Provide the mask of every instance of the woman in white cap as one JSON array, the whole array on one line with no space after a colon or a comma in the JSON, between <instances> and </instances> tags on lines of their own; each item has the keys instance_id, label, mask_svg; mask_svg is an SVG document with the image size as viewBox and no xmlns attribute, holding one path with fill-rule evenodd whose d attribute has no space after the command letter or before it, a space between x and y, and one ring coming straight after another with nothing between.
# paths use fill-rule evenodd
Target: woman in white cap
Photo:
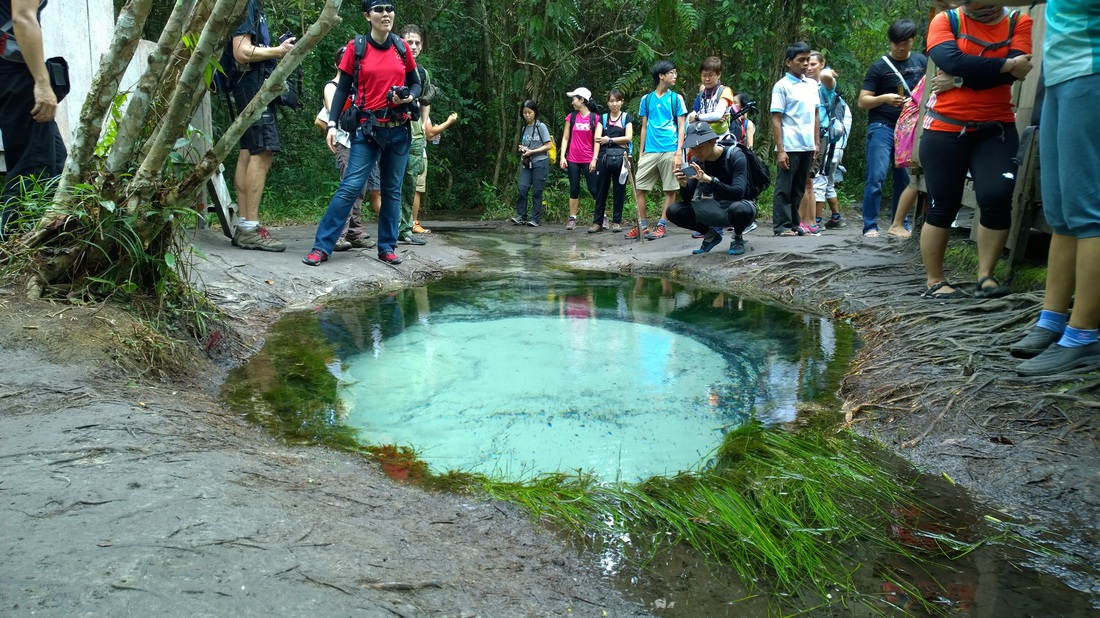
<instances>
[{"instance_id":1,"label":"woman in white cap","mask_svg":"<svg viewBox=\"0 0 1100 618\"><path fill-rule=\"evenodd\" d=\"M567 115L562 138L562 155L560 165L563 170L568 170L570 185L569 216L566 229L571 230L576 228L580 189L580 177L583 171L590 195L595 198L599 184L596 170L600 146L595 141L596 128L599 124L599 114L597 106L592 101L591 91L583 86L565 94L570 95L574 111Z\"/></svg>"}]
</instances>

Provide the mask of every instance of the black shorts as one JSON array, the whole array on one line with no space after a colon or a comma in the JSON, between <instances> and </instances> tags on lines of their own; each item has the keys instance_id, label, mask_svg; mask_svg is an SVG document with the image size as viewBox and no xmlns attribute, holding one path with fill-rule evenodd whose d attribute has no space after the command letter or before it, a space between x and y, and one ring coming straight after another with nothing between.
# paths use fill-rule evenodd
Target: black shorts
<instances>
[{"instance_id":1,"label":"black shorts","mask_svg":"<svg viewBox=\"0 0 1100 618\"><path fill-rule=\"evenodd\" d=\"M264 152L279 152L281 148L275 114L275 105L274 100L254 124L248 128L242 136L240 142L240 149L248 150L250 154L258 154ZM246 107L258 91L261 84L245 76L233 91L233 96L239 113Z\"/></svg>"}]
</instances>

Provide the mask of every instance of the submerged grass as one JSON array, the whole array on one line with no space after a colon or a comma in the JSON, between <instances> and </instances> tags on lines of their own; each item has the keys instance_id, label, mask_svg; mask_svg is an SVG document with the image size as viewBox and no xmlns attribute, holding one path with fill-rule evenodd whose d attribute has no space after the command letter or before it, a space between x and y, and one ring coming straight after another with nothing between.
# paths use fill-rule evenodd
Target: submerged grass
<instances>
[{"instance_id":1,"label":"submerged grass","mask_svg":"<svg viewBox=\"0 0 1100 618\"><path fill-rule=\"evenodd\" d=\"M585 535L619 538L626 536L656 541L633 544L647 548L641 560L650 558L666 544L686 543L710 558L732 567L747 585L763 576L777 592L797 592L808 587L824 593L835 585L855 595L850 573L858 566L853 556L863 547L872 546L904 554L911 553L888 536L892 506L915 502L905 485L875 463L874 447L851 434L793 433L749 423L730 433L718 453L718 463L710 469L668 478L656 477L639 484L602 484L587 474L547 474L522 483L480 478L478 488L493 497L519 504L536 516Z\"/></svg>"}]
</instances>

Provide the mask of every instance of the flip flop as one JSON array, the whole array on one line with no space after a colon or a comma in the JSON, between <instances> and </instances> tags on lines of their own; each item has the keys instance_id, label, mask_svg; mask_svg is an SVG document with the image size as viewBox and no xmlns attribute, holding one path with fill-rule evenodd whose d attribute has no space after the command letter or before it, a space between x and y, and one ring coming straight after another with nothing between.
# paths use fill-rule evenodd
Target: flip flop
<instances>
[{"instance_id":1,"label":"flip flop","mask_svg":"<svg viewBox=\"0 0 1100 618\"><path fill-rule=\"evenodd\" d=\"M793 230L786 230L782 232L775 232L774 236L788 237L799 236L800 234Z\"/></svg>"},{"instance_id":2,"label":"flip flop","mask_svg":"<svg viewBox=\"0 0 1100 618\"><path fill-rule=\"evenodd\" d=\"M948 300L965 298L969 295L947 281L942 281L928 288L925 292L921 294L921 298L933 300ZM954 288L952 292L937 292L945 287L950 287Z\"/></svg>"},{"instance_id":3,"label":"flip flop","mask_svg":"<svg viewBox=\"0 0 1100 618\"><path fill-rule=\"evenodd\" d=\"M999 298L1012 294L1011 288L1007 286L1001 285L992 277L983 277L978 282L974 294L974 298ZM998 284L987 288L982 285L988 281L992 281Z\"/></svg>"}]
</instances>

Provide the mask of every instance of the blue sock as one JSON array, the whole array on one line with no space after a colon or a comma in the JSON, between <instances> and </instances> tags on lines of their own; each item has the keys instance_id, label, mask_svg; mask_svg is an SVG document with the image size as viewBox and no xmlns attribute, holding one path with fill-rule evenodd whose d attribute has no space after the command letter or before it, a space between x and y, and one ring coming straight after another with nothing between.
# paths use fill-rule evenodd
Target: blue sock
<instances>
[{"instance_id":1,"label":"blue sock","mask_svg":"<svg viewBox=\"0 0 1100 618\"><path fill-rule=\"evenodd\" d=\"M834 220L840 220L841 218L841 214L839 213L834 213L830 216Z\"/></svg>"},{"instance_id":2,"label":"blue sock","mask_svg":"<svg viewBox=\"0 0 1100 618\"><path fill-rule=\"evenodd\" d=\"M1068 326L1057 344L1066 347L1081 347L1098 342L1098 329L1078 329Z\"/></svg>"},{"instance_id":3,"label":"blue sock","mask_svg":"<svg viewBox=\"0 0 1100 618\"><path fill-rule=\"evenodd\" d=\"M640 219L639 222L638 226L639 230L642 230L647 229L647 224L645 219Z\"/></svg>"},{"instance_id":4,"label":"blue sock","mask_svg":"<svg viewBox=\"0 0 1100 618\"><path fill-rule=\"evenodd\" d=\"M658 221L658 226L667 226L667 222L664 218L660 218Z\"/></svg>"},{"instance_id":5,"label":"blue sock","mask_svg":"<svg viewBox=\"0 0 1100 618\"><path fill-rule=\"evenodd\" d=\"M1046 310L1042 310L1036 325L1041 328L1057 333L1063 332L1066 328L1068 320L1068 313L1062 313Z\"/></svg>"},{"instance_id":6,"label":"blue sock","mask_svg":"<svg viewBox=\"0 0 1100 618\"><path fill-rule=\"evenodd\" d=\"M816 225L820 226L822 222L822 218L820 217L816 217L815 220L815 225Z\"/></svg>"}]
</instances>

